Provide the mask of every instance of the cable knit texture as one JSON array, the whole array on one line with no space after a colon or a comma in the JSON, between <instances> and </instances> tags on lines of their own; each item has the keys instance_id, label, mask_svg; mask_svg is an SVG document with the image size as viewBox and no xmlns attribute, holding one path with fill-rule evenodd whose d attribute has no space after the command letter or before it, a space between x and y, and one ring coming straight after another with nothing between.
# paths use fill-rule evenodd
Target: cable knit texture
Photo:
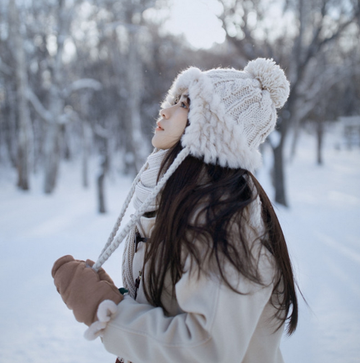
<instances>
[{"instance_id":1,"label":"cable knit texture","mask_svg":"<svg viewBox=\"0 0 360 363\"><path fill-rule=\"evenodd\" d=\"M135 191L134 206L137 210L142 205L156 184L159 170L163 159L165 154L166 154L167 150L158 150L157 152L150 155L147 160L147 166L141 175L140 180L135 187ZM149 206L147 207L146 212L153 211L157 210L157 205L156 200L153 200Z\"/></svg>"},{"instance_id":2,"label":"cable knit texture","mask_svg":"<svg viewBox=\"0 0 360 363\"><path fill-rule=\"evenodd\" d=\"M134 206L137 210L141 207L156 185L158 175L161 164L167 150L159 150L156 152L151 154L148 158L146 163L147 165L140 177L139 181L135 187L135 191ZM124 253L123 252L122 269L123 283L125 288L129 290L130 296L134 297L136 290L134 282L134 277L132 273L133 269L132 268L133 258L135 251L135 247L134 242L136 230L136 226L134 226L126 237ZM157 210L157 201L155 198L144 211L148 212Z\"/></svg>"},{"instance_id":3,"label":"cable knit texture","mask_svg":"<svg viewBox=\"0 0 360 363\"><path fill-rule=\"evenodd\" d=\"M233 69L214 69L203 72L199 68L191 67L180 74L175 80L162 106L164 108L172 106L184 91L188 90L191 103L189 118L190 124L187 128L181 140L183 146L189 148L192 155L199 158L204 157L205 163L219 164L224 167L237 168L243 168L253 171L261 165L261 157L258 148L275 126L277 117L275 108L283 106L289 94L289 84L284 73L273 60L259 58L248 63L243 72Z\"/></svg>"}]
</instances>

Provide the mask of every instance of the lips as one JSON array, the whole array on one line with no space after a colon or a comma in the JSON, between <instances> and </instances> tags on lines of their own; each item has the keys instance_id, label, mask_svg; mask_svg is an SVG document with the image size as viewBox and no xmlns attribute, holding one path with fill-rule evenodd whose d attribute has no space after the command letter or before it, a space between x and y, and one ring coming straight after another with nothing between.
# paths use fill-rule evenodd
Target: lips
<instances>
[{"instance_id":1,"label":"lips","mask_svg":"<svg viewBox=\"0 0 360 363\"><path fill-rule=\"evenodd\" d=\"M157 127L155 131L163 131L164 129L159 125L161 124L157 123Z\"/></svg>"}]
</instances>

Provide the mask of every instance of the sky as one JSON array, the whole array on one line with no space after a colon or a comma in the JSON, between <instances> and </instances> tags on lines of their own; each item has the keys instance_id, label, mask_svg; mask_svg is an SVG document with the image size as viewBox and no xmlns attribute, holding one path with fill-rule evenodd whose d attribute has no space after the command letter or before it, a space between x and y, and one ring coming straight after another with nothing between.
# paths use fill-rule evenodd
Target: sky
<instances>
[{"instance_id":1,"label":"sky","mask_svg":"<svg viewBox=\"0 0 360 363\"><path fill-rule=\"evenodd\" d=\"M166 6L159 1L154 7L146 9L143 13L144 18L148 20L153 21L161 25L160 33L167 34L171 34L182 37L192 49L208 49L214 46L224 43L226 39L226 33L223 28L223 24L219 17L222 13L224 9L222 4L217 0L169 0L165 2ZM283 13L279 0L275 0L266 4L266 16L260 20L254 11L249 11L247 18L247 24L254 37L261 39L266 38L270 40L282 35L284 32L291 34L295 31L293 14L290 12ZM73 28L75 36L83 36L86 29L86 42L93 37L96 39L96 26L94 22L90 21L84 21L80 28ZM66 39L65 44L64 61L68 62L72 60L76 52L76 47L71 39ZM227 25L227 30L230 36L242 36L234 24L241 22L243 16L240 9L235 18L235 23L229 22ZM56 53L56 40L55 36L50 34L48 38L48 49L51 55ZM88 3L84 3L81 8L81 12L86 19L87 12L91 11L91 7Z\"/></svg>"},{"instance_id":2,"label":"sky","mask_svg":"<svg viewBox=\"0 0 360 363\"><path fill-rule=\"evenodd\" d=\"M170 5L165 8L160 6L146 10L144 15L157 20L162 24L162 19L166 19L162 27L163 31L179 36L183 36L190 46L196 49L202 48L208 49L217 44L222 44L226 38L226 34L221 20L218 18L222 13L224 9L222 4L217 0L169 0ZM290 11L283 12L283 3L277 0L263 2L265 16L260 20L255 11L250 10L247 16L247 24L254 37L261 39L268 38L266 39L273 40L285 33L291 35L298 30L294 22L294 14ZM227 24L227 30L230 36L241 36L233 23ZM235 18L236 23L241 22L243 16L239 10Z\"/></svg>"},{"instance_id":3,"label":"sky","mask_svg":"<svg viewBox=\"0 0 360 363\"><path fill-rule=\"evenodd\" d=\"M203 48L207 49L216 44L222 44L225 40L225 32L222 27L222 23L218 18L223 9L222 5L216 0L171 0L169 9L149 9L146 16L153 17L160 17L169 15L163 26L164 31L177 35L183 35L190 45L195 48Z\"/></svg>"},{"instance_id":4,"label":"sky","mask_svg":"<svg viewBox=\"0 0 360 363\"><path fill-rule=\"evenodd\" d=\"M225 40L225 32L222 28L222 22L216 17L222 13L222 5L216 0L183 0L179 1L174 1L172 8L170 19L164 24L164 28L170 31L174 34L183 34L189 43L196 48L209 48L215 43L223 43Z\"/></svg>"}]
</instances>

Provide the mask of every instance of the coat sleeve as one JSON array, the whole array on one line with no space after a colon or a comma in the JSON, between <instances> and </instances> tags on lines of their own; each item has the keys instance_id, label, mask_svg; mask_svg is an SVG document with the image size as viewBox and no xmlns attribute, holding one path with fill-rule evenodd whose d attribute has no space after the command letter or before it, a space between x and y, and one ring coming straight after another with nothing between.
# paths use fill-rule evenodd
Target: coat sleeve
<instances>
[{"instance_id":1,"label":"coat sleeve","mask_svg":"<svg viewBox=\"0 0 360 363\"><path fill-rule=\"evenodd\" d=\"M246 353L251 338L264 308L268 302L272 292L272 283L264 287L240 278L238 288L247 294L237 294L222 283L217 278L202 274L199 279L196 272L185 272L176 285L176 294L179 306L184 313L171 317L165 316L161 308L139 303L127 296L118 306L117 312L104 331L103 336L104 347L110 352L133 362L210 362L241 362ZM268 275L272 267L267 263L263 264L263 272Z\"/></svg>"}]
</instances>

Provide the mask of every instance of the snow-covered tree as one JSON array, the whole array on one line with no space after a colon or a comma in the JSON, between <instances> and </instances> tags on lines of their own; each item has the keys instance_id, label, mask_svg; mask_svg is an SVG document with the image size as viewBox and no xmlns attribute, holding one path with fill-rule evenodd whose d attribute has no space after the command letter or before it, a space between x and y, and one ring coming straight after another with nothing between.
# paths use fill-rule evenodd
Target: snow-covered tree
<instances>
[{"instance_id":1,"label":"snow-covered tree","mask_svg":"<svg viewBox=\"0 0 360 363\"><path fill-rule=\"evenodd\" d=\"M45 173L44 182L44 193L51 193L55 188L58 172L60 156L60 128L72 120L73 114L65 107L72 93L86 88L90 88L94 90L101 90L101 83L93 79L80 79L76 80L71 83L65 78L64 65L64 51L65 43L69 36L70 25L73 19L73 13L72 8L75 4L73 2L64 0L57 0L56 5L53 9L53 19L56 30L52 38L53 55L49 54L49 58L47 60L50 77L49 82L48 103L47 108L33 90L29 87L27 95L34 108L46 125L46 134L44 144L44 169Z\"/></svg>"}]
</instances>

